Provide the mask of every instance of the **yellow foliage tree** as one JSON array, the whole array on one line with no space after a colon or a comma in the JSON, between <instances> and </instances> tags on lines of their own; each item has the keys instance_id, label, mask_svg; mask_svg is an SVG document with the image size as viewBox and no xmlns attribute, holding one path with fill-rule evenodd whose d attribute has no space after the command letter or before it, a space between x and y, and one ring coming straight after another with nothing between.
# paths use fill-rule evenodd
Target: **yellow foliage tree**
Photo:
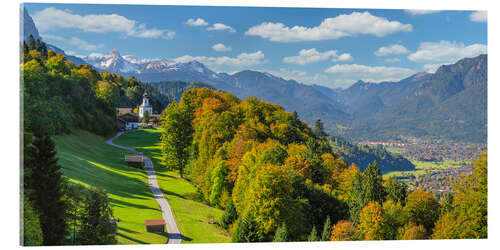
<instances>
[{"instance_id":1,"label":"yellow foliage tree","mask_svg":"<svg viewBox=\"0 0 500 250\"><path fill-rule=\"evenodd\" d=\"M359 232L361 236L362 236L364 240L383 240L383 225L382 208L378 202L369 202L361 211L359 216Z\"/></svg>"}]
</instances>

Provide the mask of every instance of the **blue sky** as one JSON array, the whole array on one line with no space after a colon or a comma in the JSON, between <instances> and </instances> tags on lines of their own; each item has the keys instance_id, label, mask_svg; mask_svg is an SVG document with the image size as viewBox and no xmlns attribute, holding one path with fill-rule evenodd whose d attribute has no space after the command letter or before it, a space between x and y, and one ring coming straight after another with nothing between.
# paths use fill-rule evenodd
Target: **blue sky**
<instances>
[{"instance_id":1,"label":"blue sky","mask_svg":"<svg viewBox=\"0 0 500 250\"><path fill-rule=\"evenodd\" d=\"M419 11L366 9L219 7L128 5L50 4L33 3L24 5L34 20L44 40L76 55L85 56L94 53L105 53L116 47L122 55L133 55L139 58L164 58L177 61L198 60L214 71L231 73L247 69L265 71L287 79L293 79L308 84L318 84L334 88L345 87L360 79L373 82L401 79L421 71L433 72L439 65L452 63L464 57L471 57L487 52L487 25L485 12L465 11Z\"/></svg>"}]
</instances>

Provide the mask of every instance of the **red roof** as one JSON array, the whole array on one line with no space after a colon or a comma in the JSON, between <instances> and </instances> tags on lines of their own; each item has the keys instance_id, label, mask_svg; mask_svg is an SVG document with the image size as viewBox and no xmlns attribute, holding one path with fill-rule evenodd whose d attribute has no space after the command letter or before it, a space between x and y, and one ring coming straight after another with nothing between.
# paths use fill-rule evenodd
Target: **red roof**
<instances>
[{"instance_id":1,"label":"red roof","mask_svg":"<svg viewBox=\"0 0 500 250\"><path fill-rule=\"evenodd\" d=\"M145 225L148 226L153 226L164 225L166 224L164 220L145 220Z\"/></svg>"}]
</instances>

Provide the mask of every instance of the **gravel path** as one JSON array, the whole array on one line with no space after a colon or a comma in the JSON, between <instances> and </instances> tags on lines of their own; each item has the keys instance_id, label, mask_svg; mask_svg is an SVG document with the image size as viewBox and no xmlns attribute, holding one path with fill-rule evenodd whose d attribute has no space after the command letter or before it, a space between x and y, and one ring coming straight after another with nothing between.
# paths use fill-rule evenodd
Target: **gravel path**
<instances>
[{"instance_id":1,"label":"gravel path","mask_svg":"<svg viewBox=\"0 0 500 250\"><path fill-rule=\"evenodd\" d=\"M143 169L146 173L148 177L148 183L153 195L158 203L162 212L162 216L166 223L166 228L168 235L168 244L180 244L182 240L181 234L178 228L170 206L159 187L153 165L152 161L147 157L140 152L136 151L135 149L114 144L112 141L120 136L124 132L118 132L115 136L106 141L106 143L112 146L126 150L139 155L143 155L144 165Z\"/></svg>"}]
</instances>

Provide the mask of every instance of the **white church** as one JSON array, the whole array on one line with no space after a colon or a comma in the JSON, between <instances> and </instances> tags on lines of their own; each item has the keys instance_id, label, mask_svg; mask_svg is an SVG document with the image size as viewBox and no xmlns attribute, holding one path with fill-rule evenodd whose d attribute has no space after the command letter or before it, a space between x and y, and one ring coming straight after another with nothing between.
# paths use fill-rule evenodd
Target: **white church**
<instances>
[{"instance_id":1,"label":"white church","mask_svg":"<svg viewBox=\"0 0 500 250\"><path fill-rule=\"evenodd\" d=\"M143 121L142 120L146 112L148 112L148 116L151 117L153 114L153 109L149 102L149 98L147 93L146 91L143 95L143 101L141 105L139 107L139 121Z\"/></svg>"},{"instance_id":2,"label":"white church","mask_svg":"<svg viewBox=\"0 0 500 250\"><path fill-rule=\"evenodd\" d=\"M118 116L117 118L118 124L118 128L122 130L128 130L135 129L139 128L139 124L142 120L146 113L146 111L151 121L156 117L160 116L157 114L153 114L153 108L149 101L149 97L146 91L143 95L142 103L139 107L138 111L138 115L133 112L133 108L117 108L117 112Z\"/></svg>"}]
</instances>

